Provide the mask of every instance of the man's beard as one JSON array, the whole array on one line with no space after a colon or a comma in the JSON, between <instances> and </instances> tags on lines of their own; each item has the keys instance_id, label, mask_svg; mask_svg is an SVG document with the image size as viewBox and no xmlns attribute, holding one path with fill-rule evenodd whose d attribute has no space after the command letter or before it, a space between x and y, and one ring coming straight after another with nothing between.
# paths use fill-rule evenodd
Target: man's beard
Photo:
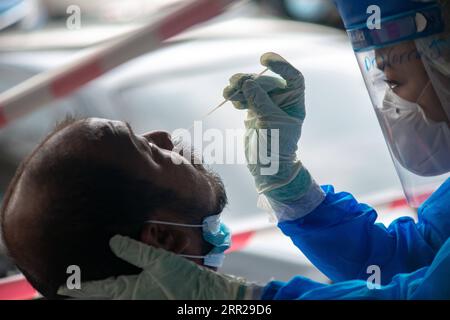
<instances>
[{"instance_id":1,"label":"man's beard","mask_svg":"<svg viewBox=\"0 0 450 320\"><path fill-rule=\"evenodd\" d=\"M182 140L174 141L174 151L178 152L182 156L190 162L194 168L198 171L205 177L213 191L215 198L213 210L207 215L215 215L220 214L228 203L226 192L223 182L220 176L211 168L203 163L203 159L202 155L195 150L193 146L186 145ZM186 154L185 150L189 150L188 154Z\"/></svg>"}]
</instances>

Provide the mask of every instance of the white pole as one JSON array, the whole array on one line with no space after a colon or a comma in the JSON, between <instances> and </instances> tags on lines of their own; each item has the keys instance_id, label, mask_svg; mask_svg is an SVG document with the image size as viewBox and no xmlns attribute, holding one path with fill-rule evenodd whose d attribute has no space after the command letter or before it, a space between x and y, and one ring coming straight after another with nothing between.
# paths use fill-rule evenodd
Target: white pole
<instances>
[{"instance_id":1,"label":"white pole","mask_svg":"<svg viewBox=\"0 0 450 320\"><path fill-rule=\"evenodd\" d=\"M188 0L184 5L174 12L133 32L127 37L103 46L98 50L73 62L50 71L41 73L6 91L0 95L0 128L42 107L55 100L71 94L87 83L101 76L112 69L132 59L149 52L156 50L162 46L162 42L178 34L195 25L206 21L224 12L235 0Z\"/></svg>"}]
</instances>

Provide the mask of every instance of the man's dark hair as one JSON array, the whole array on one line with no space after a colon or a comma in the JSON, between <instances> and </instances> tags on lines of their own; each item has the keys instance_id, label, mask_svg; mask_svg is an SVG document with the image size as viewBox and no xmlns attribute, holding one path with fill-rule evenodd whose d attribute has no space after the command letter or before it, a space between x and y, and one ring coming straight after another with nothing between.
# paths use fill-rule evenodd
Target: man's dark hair
<instances>
[{"instance_id":1,"label":"man's dark hair","mask_svg":"<svg viewBox=\"0 0 450 320\"><path fill-rule=\"evenodd\" d=\"M47 298L59 298L57 291L60 286L65 284L69 274L66 273L68 265L76 265L81 268L81 281L95 280L123 274L137 274L139 269L114 256L108 244L111 237L116 234L126 235L138 240L144 220L148 220L154 210L166 203L173 203L175 198L169 191L156 188L148 181L141 180L128 174L117 167L96 163L95 159L78 153L53 150L49 152L44 149L39 152L39 159L30 166L26 159L18 169L9 187L1 209L2 235L10 255L31 284ZM11 225L7 221L17 213L7 207L13 196L26 171L25 189L33 192L25 195L21 190L21 201L31 201L30 209Z\"/></svg>"}]
</instances>

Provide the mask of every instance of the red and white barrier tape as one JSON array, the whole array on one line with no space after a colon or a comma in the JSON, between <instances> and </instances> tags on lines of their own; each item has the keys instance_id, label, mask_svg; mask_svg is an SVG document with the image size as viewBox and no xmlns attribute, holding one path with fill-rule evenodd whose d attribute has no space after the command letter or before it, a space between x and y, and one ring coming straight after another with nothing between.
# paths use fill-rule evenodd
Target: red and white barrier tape
<instances>
[{"instance_id":1,"label":"red and white barrier tape","mask_svg":"<svg viewBox=\"0 0 450 320\"><path fill-rule=\"evenodd\" d=\"M39 297L38 293L27 281L22 275L4 279L0 279L0 300L27 300ZM261 233L260 237L265 238L268 236L263 232L271 229L269 228L277 228L275 226L267 226L245 231L237 232L232 235L232 246L225 252L228 254L234 252L238 252L243 250L250 246L252 241L258 241L258 234ZM390 202L383 203L383 207L388 205L389 209L408 208L406 201L401 199Z\"/></svg>"},{"instance_id":2,"label":"red and white barrier tape","mask_svg":"<svg viewBox=\"0 0 450 320\"><path fill-rule=\"evenodd\" d=\"M0 279L0 300L33 299L39 297L38 293L27 281L22 275L4 279ZM232 246L227 250L227 254L243 250L250 246L252 241L258 241L258 234L261 233L260 237L266 238L267 235L263 233L271 228L272 227L262 225L263 226L244 231L237 232L232 235ZM404 208L405 209L409 208L405 199L400 198L396 200L386 201L377 204L380 206L386 207L387 210L392 210ZM277 227L271 226L275 229Z\"/></svg>"},{"instance_id":3,"label":"red and white barrier tape","mask_svg":"<svg viewBox=\"0 0 450 320\"><path fill-rule=\"evenodd\" d=\"M0 280L0 300L29 300L37 298L41 295L30 285L23 275L14 275L16 276L11 276Z\"/></svg>"},{"instance_id":4,"label":"red and white barrier tape","mask_svg":"<svg viewBox=\"0 0 450 320\"><path fill-rule=\"evenodd\" d=\"M162 19L143 27L121 40L108 45L74 62L56 69L38 75L1 94L0 95L0 128L25 115L59 98L69 95L87 83L101 76L112 69L132 59L161 47L162 42L197 24L204 22L219 15L225 11L228 6L237 0L190 0L178 10Z\"/></svg>"},{"instance_id":5,"label":"red and white barrier tape","mask_svg":"<svg viewBox=\"0 0 450 320\"><path fill-rule=\"evenodd\" d=\"M28 300L37 298L41 295L30 285L23 275L16 275L18 276L13 276L2 279L0 279L0 300ZM239 251L246 247L248 243L252 237L255 233L255 231L247 231L234 234L232 237L232 247L226 252L229 253Z\"/></svg>"}]
</instances>

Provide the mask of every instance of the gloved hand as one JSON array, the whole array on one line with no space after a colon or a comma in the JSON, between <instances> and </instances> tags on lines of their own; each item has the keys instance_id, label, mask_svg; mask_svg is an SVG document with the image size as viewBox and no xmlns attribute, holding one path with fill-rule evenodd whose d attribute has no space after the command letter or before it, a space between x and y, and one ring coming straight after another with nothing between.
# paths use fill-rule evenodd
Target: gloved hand
<instances>
[{"instance_id":1,"label":"gloved hand","mask_svg":"<svg viewBox=\"0 0 450 320\"><path fill-rule=\"evenodd\" d=\"M116 256L144 270L138 275L113 277L103 280L81 283L81 289L69 289L62 285L57 294L78 298L130 299L149 300L176 300L180 299L195 300L211 300L222 299L226 300L253 299L260 298L262 291L261 287L247 282L243 279L217 273L167 251L155 248L124 236L117 235L110 239L110 247Z\"/></svg>"},{"instance_id":2,"label":"gloved hand","mask_svg":"<svg viewBox=\"0 0 450 320\"><path fill-rule=\"evenodd\" d=\"M302 165L296 156L297 146L305 117L305 84L303 75L282 57L274 53L266 53L261 58L261 64L267 67L273 72L279 74L283 79L273 77L263 76L255 79L255 74L237 74L231 77L229 86L224 89L224 97L231 100L237 109L247 109L247 117L245 121L246 134L245 139L245 151L248 167L255 180L256 187L258 192L267 196L271 202L280 204L295 201L302 198L313 190L314 194L310 194L304 202L303 213L308 213L322 201L324 196L321 190L314 182L309 173ZM268 174L269 170L259 161L254 161L258 153L269 154L268 158L272 160L272 165L278 165L278 171ZM279 149L271 145L272 136ZM274 129L278 129L279 139L277 137Z\"/></svg>"}]
</instances>

